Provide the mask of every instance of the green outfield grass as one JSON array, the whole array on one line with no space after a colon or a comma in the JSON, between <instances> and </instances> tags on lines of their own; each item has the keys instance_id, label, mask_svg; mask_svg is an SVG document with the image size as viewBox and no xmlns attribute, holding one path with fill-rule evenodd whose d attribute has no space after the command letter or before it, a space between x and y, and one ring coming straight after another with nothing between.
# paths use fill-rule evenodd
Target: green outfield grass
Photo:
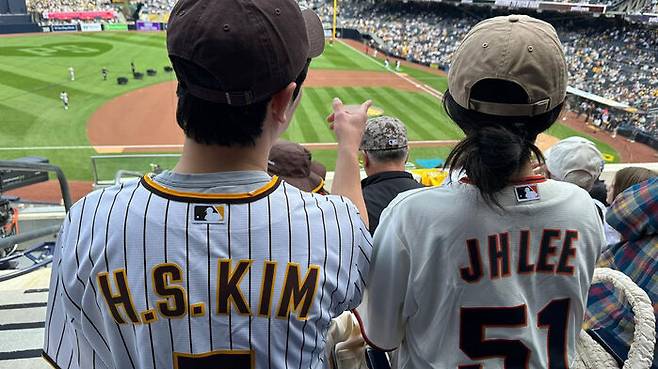
<instances>
[{"instance_id":1,"label":"green outfield grass","mask_svg":"<svg viewBox=\"0 0 658 369\"><path fill-rule=\"evenodd\" d=\"M330 103L333 97L337 96L341 98L345 104L359 104L371 98L374 107L379 108L386 114L398 117L408 126L409 140L435 140L458 139L464 136L455 124L447 124L448 119L438 99L426 93L408 92L401 91L390 88L365 88L337 87L335 88L311 88L305 89L302 102L295 115L294 119L284 137L297 142L335 142L334 137L325 120L331 111Z\"/></svg>"},{"instance_id":2,"label":"green outfield grass","mask_svg":"<svg viewBox=\"0 0 658 369\"><path fill-rule=\"evenodd\" d=\"M91 115L103 104L115 97L136 89L175 79L174 74L163 72L163 67L169 65L166 50L164 33L107 32L93 33L50 34L3 38L0 49L0 159L10 159L22 156L44 156L63 168L69 179L87 180L91 178L89 157L96 154L93 149L38 149L47 146L88 146L86 123ZM438 99L426 93L401 91L390 88L360 88L334 87L330 88L305 88L302 102L285 137L296 142L334 142L334 137L325 120L331 109L331 99L337 95L347 104L357 104L369 99L386 114L397 116L407 124L411 140L459 139L463 135L446 115ZM311 67L322 69L386 71L381 62L364 55L341 42L327 45L324 55L314 60ZM447 83L445 78L426 71L405 66L403 73L439 91L445 91ZM131 78L127 86L116 85L117 76L131 76L130 61L135 63L138 71L145 72L149 67L158 71L155 77L146 76L140 81ZM411 159L445 157L449 148L423 149L412 150ZM335 154L332 150L316 150L313 155L331 170L334 166ZM109 167L109 172L125 164L128 169L148 169L148 159L135 164L119 161ZM579 133L559 124L549 132L560 138ZM64 90L70 95L70 109L65 111L59 99L59 93ZM102 81L100 70L104 66L111 72L107 81ZM601 150L618 158L613 149L599 143ZM70 81L67 68L75 67L76 81Z\"/></svg>"}]
</instances>

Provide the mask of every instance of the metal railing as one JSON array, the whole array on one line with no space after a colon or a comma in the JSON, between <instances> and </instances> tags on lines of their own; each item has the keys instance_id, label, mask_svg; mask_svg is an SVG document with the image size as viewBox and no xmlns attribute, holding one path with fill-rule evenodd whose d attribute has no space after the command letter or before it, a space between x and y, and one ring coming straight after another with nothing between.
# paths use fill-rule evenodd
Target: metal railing
<instances>
[{"instance_id":1,"label":"metal railing","mask_svg":"<svg viewBox=\"0 0 658 369\"><path fill-rule=\"evenodd\" d=\"M51 263L52 263L52 255L55 244L52 240L48 242L44 242L31 248L21 252L15 253L7 257L0 259L0 265L7 263L20 258L25 258L31 261L32 265L24 268L13 270L5 274L0 274L0 283L29 273L30 273L37 269L44 267Z\"/></svg>"},{"instance_id":2,"label":"metal railing","mask_svg":"<svg viewBox=\"0 0 658 369\"><path fill-rule=\"evenodd\" d=\"M134 168L122 168L114 173L111 178L100 178L99 171L99 161L107 161L143 159L155 159L153 160L168 158L179 158L182 154L117 154L115 155L98 155L90 157L92 170L93 184L94 188L98 188L100 186L105 186L117 184L122 178L129 177L134 177L138 174L143 175L142 173L132 170ZM171 168L162 168L166 170Z\"/></svg>"},{"instance_id":3,"label":"metal railing","mask_svg":"<svg viewBox=\"0 0 658 369\"><path fill-rule=\"evenodd\" d=\"M55 243L52 241L45 241L22 252L14 253L0 260L0 265L4 265L17 259L24 258L31 261L31 265L0 275L0 282L26 274L45 266L52 262L52 250ZM60 168L50 164L22 162L7 160L0 160L0 170L11 170L55 173L58 180L65 211L68 213L72 204L71 196L67 180L64 174ZM18 244L28 242L52 235L56 235L60 228L59 224L50 226L6 237L0 238L0 249L6 249Z\"/></svg>"},{"instance_id":4,"label":"metal railing","mask_svg":"<svg viewBox=\"0 0 658 369\"><path fill-rule=\"evenodd\" d=\"M68 183L64 174L60 168L50 164L34 163L5 160L0 160L0 170L15 170L26 171L43 172L43 171L55 173L59 182L62 198L64 202L65 210L68 212L72 204Z\"/></svg>"}]
</instances>

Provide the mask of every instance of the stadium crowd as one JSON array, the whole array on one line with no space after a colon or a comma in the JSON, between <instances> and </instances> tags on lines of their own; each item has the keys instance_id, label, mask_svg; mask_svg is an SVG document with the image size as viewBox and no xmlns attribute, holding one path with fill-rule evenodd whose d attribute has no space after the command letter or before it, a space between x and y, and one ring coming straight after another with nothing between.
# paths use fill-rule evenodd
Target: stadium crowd
<instances>
[{"instance_id":1,"label":"stadium crowd","mask_svg":"<svg viewBox=\"0 0 658 369\"><path fill-rule=\"evenodd\" d=\"M109 10L113 9L109 1L97 0L27 0L26 3L29 11L41 13L56 12L68 12L91 11L96 11Z\"/></svg>"},{"instance_id":2,"label":"stadium crowd","mask_svg":"<svg viewBox=\"0 0 658 369\"><path fill-rule=\"evenodd\" d=\"M133 3L142 3L143 7L141 8L140 13L144 14L161 16L168 14L177 1L178 0L150 0L146 1L133 1Z\"/></svg>"},{"instance_id":3,"label":"stadium crowd","mask_svg":"<svg viewBox=\"0 0 658 369\"><path fill-rule=\"evenodd\" d=\"M623 111L610 111L611 120L625 123L650 134L658 135L656 118L650 118L642 113L658 106L658 39L654 38L655 31L638 26L611 26L607 24L584 26L577 22L557 23L557 29L563 43L569 66L570 86L627 105L640 111L640 114L630 114ZM453 54L465 34L479 19L453 6L430 5L413 3L386 3L352 2L343 4L341 11L341 25L374 35L383 41L381 48L393 54L421 64L434 65L443 70L447 69ZM596 106L591 109L604 110L605 106Z\"/></svg>"}]
</instances>

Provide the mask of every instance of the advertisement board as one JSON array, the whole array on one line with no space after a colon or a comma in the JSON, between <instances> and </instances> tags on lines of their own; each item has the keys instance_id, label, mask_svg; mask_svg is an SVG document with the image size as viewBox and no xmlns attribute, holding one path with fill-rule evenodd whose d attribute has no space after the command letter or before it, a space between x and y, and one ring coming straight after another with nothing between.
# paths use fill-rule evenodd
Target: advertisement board
<instances>
[{"instance_id":1,"label":"advertisement board","mask_svg":"<svg viewBox=\"0 0 658 369\"><path fill-rule=\"evenodd\" d=\"M116 15L114 11L75 11L71 12L46 12L42 14L45 19L66 20L80 19L82 20L105 19L109 20L115 18Z\"/></svg>"},{"instance_id":2,"label":"advertisement board","mask_svg":"<svg viewBox=\"0 0 658 369\"><path fill-rule=\"evenodd\" d=\"M605 14L607 5L593 4L586 4L588 3L580 4L565 3L549 2L540 2L539 7L540 10L563 12L592 13L590 14Z\"/></svg>"},{"instance_id":3,"label":"advertisement board","mask_svg":"<svg viewBox=\"0 0 658 369\"><path fill-rule=\"evenodd\" d=\"M162 28L160 23L144 21L137 21L136 24L136 29L139 31L160 31Z\"/></svg>"},{"instance_id":4,"label":"advertisement board","mask_svg":"<svg viewBox=\"0 0 658 369\"><path fill-rule=\"evenodd\" d=\"M102 31L102 27L100 23L90 23L86 24L82 23L84 24L80 24L81 31L84 32L97 32Z\"/></svg>"},{"instance_id":5,"label":"advertisement board","mask_svg":"<svg viewBox=\"0 0 658 369\"><path fill-rule=\"evenodd\" d=\"M77 25L73 24L63 24L59 25L55 24L56 25L51 25L51 28L52 32L75 32L78 30Z\"/></svg>"},{"instance_id":6,"label":"advertisement board","mask_svg":"<svg viewBox=\"0 0 658 369\"><path fill-rule=\"evenodd\" d=\"M103 25L104 30L109 31L126 31L128 30L128 26L127 24L119 23L115 24L109 23Z\"/></svg>"}]
</instances>

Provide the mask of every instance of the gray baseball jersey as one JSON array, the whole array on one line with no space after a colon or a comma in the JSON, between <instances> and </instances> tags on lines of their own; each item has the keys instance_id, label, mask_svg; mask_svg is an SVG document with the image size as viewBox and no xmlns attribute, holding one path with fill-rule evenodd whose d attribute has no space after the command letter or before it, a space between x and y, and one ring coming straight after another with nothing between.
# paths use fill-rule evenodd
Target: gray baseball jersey
<instances>
[{"instance_id":1,"label":"gray baseball jersey","mask_svg":"<svg viewBox=\"0 0 658 369\"><path fill-rule=\"evenodd\" d=\"M506 188L497 196L504 210L485 205L475 186L460 181L444 187L416 190L400 194L385 211L374 239L375 246L364 304L358 309L370 343L385 349L399 347L398 366L402 368L482 369L503 368L512 369L569 368L574 356L576 338L580 331L587 295L596 261L604 241L602 223L589 195L575 185L534 177Z\"/></svg>"},{"instance_id":2,"label":"gray baseball jersey","mask_svg":"<svg viewBox=\"0 0 658 369\"><path fill-rule=\"evenodd\" d=\"M294 369L323 367L325 334L332 318L360 303L371 252L370 238L355 207L345 198L305 193L275 178L259 188L243 193L193 193L172 189L147 176L143 179L92 193L73 206L59 234L53 265L44 344L44 357L57 368L233 368L279 368Z\"/></svg>"}]
</instances>

